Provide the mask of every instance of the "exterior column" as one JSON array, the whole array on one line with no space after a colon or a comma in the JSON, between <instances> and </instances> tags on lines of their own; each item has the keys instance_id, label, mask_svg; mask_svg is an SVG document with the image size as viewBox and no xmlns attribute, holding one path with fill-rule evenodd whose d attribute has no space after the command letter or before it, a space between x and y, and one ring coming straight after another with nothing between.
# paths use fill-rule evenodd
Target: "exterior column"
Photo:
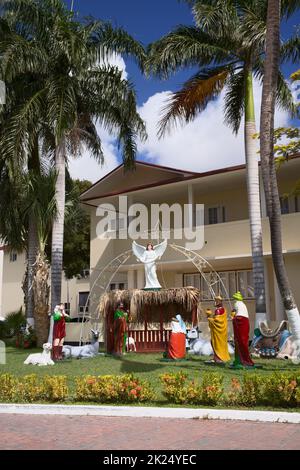
<instances>
[{"instance_id":1,"label":"exterior column","mask_svg":"<svg viewBox=\"0 0 300 470\"><path fill-rule=\"evenodd\" d=\"M286 320L286 318L285 311L280 292L278 286L276 276L274 271L273 269L274 285L274 295L275 311L275 315L276 321L281 322L279 321Z\"/></svg>"},{"instance_id":2,"label":"exterior column","mask_svg":"<svg viewBox=\"0 0 300 470\"><path fill-rule=\"evenodd\" d=\"M2 303L3 301L3 276L4 258L4 247L0 247L0 321L5 319L4 318L3 305Z\"/></svg>"},{"instance_id":3,"label":"exterior column","mask_svg":"<svg viewBox=\"0 0 300 470\"><path fill-rule=\"evenodd\" d=\"M134 270L128 270L127 275L127 279L128 289L134 289Z\"/></svg>"},{"instance_id":4,"label":"exterior column","mask_svg":"<svg viewBox=\"0 0 300 470\"><path fill-rule=\"evenodd\" d=\"M193 227L193 217L194 203L194 199L193 188L192 184L188 184L188 202L189 206L188 211L188 224L190 229L194 228Z\"/></svg>"},{"instance_id":5,"label":"exterior column","mask_svg":"<svg viewBox=\"0 0 300 470\"><path fill-rule=\"evenodd\" d=\"M137 272L137 288L139 289L143 289L145 286L144 267L143 269L138 269Z\"/></svg>"},{"instance_id":6,"label":"exterior column","mask_svg":"<svg viewBox=\"0 0 300 470\"><path fill-rule=\"evenodd\" d=\"M270 291L269 280L268 265L268 261L265 257L264 259L264 271L265 285L265 289L266 307L267 321L270 321L271 319L270 299Z\"/></svg>"}]
</instances>

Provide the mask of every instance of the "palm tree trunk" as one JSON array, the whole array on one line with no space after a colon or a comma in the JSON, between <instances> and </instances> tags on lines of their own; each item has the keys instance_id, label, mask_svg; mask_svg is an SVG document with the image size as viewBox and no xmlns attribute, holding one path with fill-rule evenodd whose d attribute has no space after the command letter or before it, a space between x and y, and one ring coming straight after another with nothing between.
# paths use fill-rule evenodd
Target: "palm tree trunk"
<instances>
[{"instance_id":1,"label":"palm tree trunk","mask_svg":"<svg viewBox=\"0 0 300 470\"><path fill-rule=\"evenodd\" d=\"M49 329L49 315L48 317L50 292L49 283L49 275L50 269L49 264L44 253L39 252L35 261L35 274L33 278L33 295L35 308L34 310L35 330L37 338L37 346L40 347L46 342L47 342Z\"/></svg>"},{"instance_id":2,"label":"palm tree trunk","mask_svg":"<svg viewBox=\"0 0 300 470\"><path fill-rule=\"evenodd\" d=\"M55 166L57 174L56 187L57 216L54 221L52 231L51 271L51 309L53 313L55 305L61 302L61 285L62 275L63 253L64 227L65 199L65 140L63 137L56 148L55 162Z\"/></svg>"},{"instance_id":3,"label":"palm tree trunk","mask_svg":"<svg viewBox=\"0 0 300 470\"><path fill-rule=\"evenodd\" d=\"M290 286L282 252L281 210L275 164L274 155L274 120L276 96L279 62L280 40L280 0L268 0L268 7L267 29L266 48L266 56L263 85L261 112L260 135L261 156L263 180L266 197L267 211L269 219L271 238L272 258L277 281L282 298L291 331L300 346L300 318L298 309Z\"/></svg>"},{"instance_id":4,"label":"palm tree trunk","mask_svg":"<svg viewBox=\"0 0 300 470\"><path fill-rule=\"evenodd\" d=\"M253 273L253 278L256 304L255 327L262 321L266 321L267 317L266 312L265 289L264 268L262 236L261 210L260 203L259 173L258 159L255 141L253 137L256 132L252 72L250 68L246 71L245 96L245 129L244 133L245 141L245 150L247 173L248 202L251 238Z\"/></svg>"},{"instance_id":5,"label":"palm tree trunk","mask_svg":"<svg viewBox=\"0 0 300 470\"><path fill-rule=\"evenodd\" d=\"M28 236L27 267L24 287L26 290L26 296L25 294L26 302L26 314L27 322L30 326L34 326L34 313L33 284L33 280L35 272L35 263L38 251L38 239L37 228L35 220L33 215L30 215L28 225ZM36 136L34 144L32 150L28 156L28 171L40 174L40 169L39 146L38 137Z\"/></svg>"},{"instance_id":6,"label":"palm tree trunk","mask_svg":"<svg viewBox=\"0 0 300 470\"><path fill-rule=\"evenodd\" d=\"M26 314L27 322L30 326L34 326L34 303L32 287L33 287L33 280L35 272L35 265L38 248L38 242L37 229L35 221L31 214L29 218L28 235L28 246L27 263L27 267L26 286L25 284L26 292Z\"/></svg>"}]
</instances>

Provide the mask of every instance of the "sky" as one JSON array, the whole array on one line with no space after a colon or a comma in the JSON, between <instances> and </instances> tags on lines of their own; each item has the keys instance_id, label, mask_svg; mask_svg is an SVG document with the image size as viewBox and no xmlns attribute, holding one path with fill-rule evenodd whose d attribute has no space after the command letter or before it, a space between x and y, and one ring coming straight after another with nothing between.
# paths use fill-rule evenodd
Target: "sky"
<instances>
[{"instance_id":1,"label":"sky","mask_svg":"<svg viewBox=\"0 0 300 470\"><path fill-rule=\"evenodd\" d=\"M236 165L244 162L243 135L242 131L235 137L232 132L223 122L223 113L224 93L214 101L191 123L183 127L179 126L164 138L157 140L156 129L161 110L170 92L178 90L183 82L194 73L193 69L186 69L174 75L166 81L144 77L134 63L129 60L124 61L122 57L115 57L111 61L123 70L123 74L133 82L137 93L138 109L147 126L148 139L145 143L138 142L138 150L137 159L153 163L200 172ZM136 39L146 45L166 34L179 24L193 24L192 14L187 4L177 0L74 0L74 9L81 17L91 15L96 18L111 21L113 25L123 27ZM82 158L69 161L70 174L75 178L86 179L95 182L120 163L121 157L114 137L99 127L99 133L102 139L105 159L105 164L101 168L84 150ZM292 35L300 21L300 11L282 26L281 34L283 39ZM286 112L277 109L275 120L276 126L287 126L290 121ZM256 81L254 88L257 122L259 122L261 87ZM289 64L282 69L286 78L300 66ZM64 0L70 8L72 0Z\"/></svg>"}]
</instances>

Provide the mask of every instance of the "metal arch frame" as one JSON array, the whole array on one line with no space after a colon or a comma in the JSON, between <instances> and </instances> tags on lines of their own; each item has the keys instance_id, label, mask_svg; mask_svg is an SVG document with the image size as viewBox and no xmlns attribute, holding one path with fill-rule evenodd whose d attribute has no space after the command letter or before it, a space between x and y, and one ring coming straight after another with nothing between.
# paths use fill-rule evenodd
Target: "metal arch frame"
<instances>
[{"instance_id":1,"label":"metal arch frame","mask_svg":"<svg viewBox=\"0 0 300 470\"><path fill-rule=\"evenodd\" d=\"M107 291L112 280L119 269L133 254L132 248L117 256L104 267L94 281L87 299L84 309L82 320L80 335L80 346L83 342L83 338L84 320L88 318L92 320L92 323L99 323L99 307L97 308L98 314L94 318L87 314L88 307L94 290L97 286L100 288L101 295ZM213 290L213 285L220 283L224 292L225 292L231 310L232 310L232 306L229 295L224 283L221 278L208 261L196 252L175 244L169 244L168 246L184 255L197 269L207 286L212 297L218 294ZM216 275L217 281L212 284L209 283L202 270L205 267L209 268L210 272ZM114 268L107 280L99 284L101 280L101 276L105 276L113 266ZM116 268L113 263L117 263Z\"/></svg>"},{"instance_id":2,"label":"metal arch frame","mask_svg":"<svg viewBox=\"0 0 300 470\"><path fill-rule=\"evenodd\" d=\"M174 250L179 252L185 256L191 262L192 262L199 272L207 285L212 296L213 297L220 293L215 292L212 286L220 282L222 288L226 295L226 300L229 304L231 311L232 309L232 304L230 300L229 292L226 288L224 283L217 271L215 271L211 264L207 260L197 253L191 250L185 248L181 246L173 244L169 244ZM214 284L209 284L202 270L203 267L208 267L211 273L215 274L217 278L217 282L213 283ZM192 254L193 258L189 255Z\"/></svg>"},{"instance_id":3,"label":"metal arch frame","mask_svg":"<svg viewBox=\"0 0 300 470\"><path fill-rule=\"evenodd\" d=\"M103 282L104 286L101 283L99 286L102 291L102 294L106 292L112 280L119 269L132 255L132 250L128 250L124 252L116 257L111 261L101 270L99 274L94 281L85 304L82 319L82 323L80 333L80 341L79 339L80 346L83 342L83 337L84 321L87 317L92 320L92 323L97 322L98 324L99 314L96 318L92 318L87 312L90 301L95 287L99 284L99 280L101 280L101 276L106 274L107 272L114 263L118 263L117 267L113 270L111 275L106 282Z\"/></svg>"}]
</instances>

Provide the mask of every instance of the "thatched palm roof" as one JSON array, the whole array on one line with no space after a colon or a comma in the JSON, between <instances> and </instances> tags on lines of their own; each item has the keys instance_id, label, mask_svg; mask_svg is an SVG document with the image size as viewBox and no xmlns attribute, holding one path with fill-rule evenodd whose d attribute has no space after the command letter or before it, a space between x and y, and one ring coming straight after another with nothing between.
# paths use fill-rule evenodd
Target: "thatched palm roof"
<instances>
[{"instance_id":1,"label":"thatched palm roof","mask_svg":"<svg viewBox=\"0 0 300 470\"><path fill-rule=\"evenodd\" d=\"M105 316L110 311L115 310L120 302L123 302L126 307L130 310L130 314L134 321L137 318L141 319L144 307L176 306L176 307L185 312L190 312L196 307L198 311L200 307L200 291L193 287L183 287L181 288L176 288L162 289L158 291L134 289L130 290L116 290L108 292L101 296L99 307L99 312L100 316Z\"/></svg>"}]
</instances>

